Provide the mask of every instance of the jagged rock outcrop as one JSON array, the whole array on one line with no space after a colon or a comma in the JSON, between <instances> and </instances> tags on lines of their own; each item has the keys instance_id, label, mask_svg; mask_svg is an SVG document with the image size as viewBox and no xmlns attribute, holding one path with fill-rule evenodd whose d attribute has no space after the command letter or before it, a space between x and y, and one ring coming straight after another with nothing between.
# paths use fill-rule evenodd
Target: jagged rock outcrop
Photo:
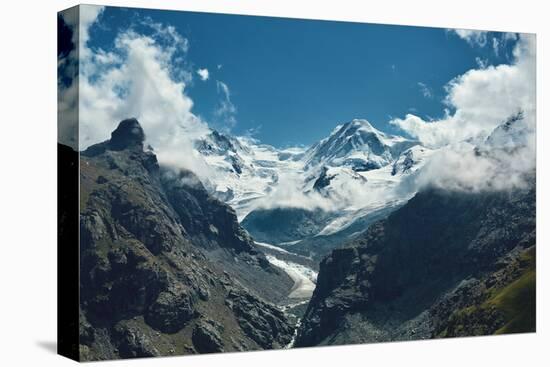
<instances>
[{"instance_id":1,"label":"jagged rock outcrop","mask_svg":"<svg viewBox=\"0 0 550 367\"><path fill-rule=\"evenodd\" d=\"M132 320L123 320L115 325L112 337L116 338L118 347L117 350L121 358L146 357L152 357L161 355L159 351L154 345L153 338L147 331L143 331L140 325Z\"/></svg>"},{"instance_id":2,"label":"jagged rock outcrop","mask_svg":"<svg viewBox=\"0 0 550 367\"><path fill-rule=\"evenodd\" d=\"M522 297L527 308L523 311L524 322L510 326L509 330L530 331L534 330L534 268L529 268L521 258L526 256L535 244L535 189L532 181L529 187L511 192L465 193L429 189L420 193L386 219L371 225L368 230L350 244L334 251L321 262L317 285L297 337L296 346L304 346L429 338L445 336L481 335L494 333L512 322L511 317L494 297L502 292L511 298L505 301L513 305L518 300L513 297ZM527 274L533 277L514 285Z\"/></svg>"},{"instance_id":3,"label":"jagged rock outcrop","mask_svg":"<svg viewBox=\"0 0 550 367\"><path fill-rule=\"evenodd\" d=\"M203 321L196 324L192 334L192 338L193 344L196 350L200 353L210 353L223 352L224 350L222 341L219 330L222 327L211 320Z\"/></svg>"},{"instance_id":4,"label":"jagged rock outcrop","mask_svg":"<svg viewBox=\"0 0 550 367\"><path fill-rule=\"evenodd\" d=\"M291 334L291 326L285 315L271 304L287 294L294 283L285 273L269 264L264 255L256 250L250 237L239 225L232 209L209 195L195 175L187 171L175 171L159 166L155 154L144 150L144 133L136 119L128 119L121 122L108 141L92 146L82 153L80 160L81 306L81 359L89 360L225 351L262 349L268 345L249 336L250 332L241 326L242 315L225 303L230 294L248 299L252 309L273 322L255 325L265 333L273 333L273 325L278 325L279 338L285 338L284 333ZM280 345L272 343L270 349Z\"/></svg>"},{"instance_id":5,"label":"jagged rock outcrop","mask_svg":"<svg viewBox=\"0 0 550 367\"><path fill-rule=\"evenodd\" d=\"M175 282L156 297L155 301L150 304L145 314L145 321L159 331L167 333L173 333L183 328L195 315L195 308L196 294L188 288Z\"/></svg>"},{"instance_id":6,"label":"jagged rock outcrop","mask_svg":"<svg viewBox=\"0 0 550 367\"><path fill-rule=\"evenodd\" d=\"M266 349L278 348L283 347L291 341L293 330L287 323L280 321L284 319L284 313L271 305L265 303L259 302L248 294L234 292L230 292L227 299L226 304L232 309L236 316L237 321L247 336Z\"/></svg>"}]
</instances>

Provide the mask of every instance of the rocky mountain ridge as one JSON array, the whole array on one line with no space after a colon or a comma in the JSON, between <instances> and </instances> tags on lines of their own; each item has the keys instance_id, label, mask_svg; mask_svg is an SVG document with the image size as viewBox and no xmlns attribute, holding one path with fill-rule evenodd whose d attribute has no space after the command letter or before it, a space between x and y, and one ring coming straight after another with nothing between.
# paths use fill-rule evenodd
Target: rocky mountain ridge
<instances>
[{"instance_id":1,"label":"rocky mountain ridge","mask_svg":"<svg viewBox=\"0 0 550 367\"><path fill-rule=\"evenodd\" d=\"M129 119L121 122L108 141L90 147L80 155L81 265L80 353L82 361L114 358L280 348L289 342L293 332L292 324L274 303L285 297L294 283L283 271L271 265L263 254L256 249L250 237L239 225L234 210L210 196L195 175L186 171L175 172L159 166L154 153L143 150L144 133L136 119Z\"/></svg>"},{"instance_id":2,"label":"rocky mountain ridge","mask_svg":"<svg viewBox=\"0 0 550 367\"><path fill-rule=\"evenodd\" d=\"M535 241L535 191L532 183L528 189L511 192L475 193L461 193L430 189L419 193L405 205L391 214L388 218L371 225L366 232L346 246L335 250L321 262L317 285L297 337L296 346L304 346L416 339L450 336L491 334L511 323L514 316L490 302L493 298L527 273L533 260ZM521 332L533 331L534 326L533 279L528 279L522 286L530 308L526 310L525 321L513 330ZM475 321L465 316L467 312L478 315ZM511 298L510 303L519 302Z\"/></svg>"}]
</instances>

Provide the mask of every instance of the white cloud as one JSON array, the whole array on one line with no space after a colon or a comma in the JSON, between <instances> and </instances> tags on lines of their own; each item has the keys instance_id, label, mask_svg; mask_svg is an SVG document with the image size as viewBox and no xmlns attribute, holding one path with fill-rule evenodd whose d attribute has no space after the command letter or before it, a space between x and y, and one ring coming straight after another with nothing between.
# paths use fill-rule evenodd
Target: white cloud
<instances>
[{"instance_id":1,"label":"white cloud","mask_svg":"<svg viewBox=\"0 0 550 367\"><path fill-rule=\"evenodd\" d=\"M534 131L528 131L525 146L516 146L514 150L506 151L501 150L497 147L491 147L486 154L478 155L472 144L462 143L448 146L433 154L422 169L421 174L416 177L418 187L433 186L451 190L472 191L476 192L483 191L504 190L524 187L530 174L534 172L535 166L535 140Z\"/></svg>"},{"instance_id":2,"label":"white cloud","mask_svg":"<svg viewBox=\"0 0 550 367\"><path fill-rule=\"evenodd\" d=\"M498 58L501 54L501 52L505 47L508 42L513 42L517 41L518 37L517 33L507 32L500 33L496 32L490 32L494 36L489 37L489 32L485 31L461 29L448 29L447 32L454 34L467 42L470 46L483 48L488 45L492 47L493 51Z\"/></svg>"},{"instance_id":3,"label":"white cloud","mask_svg":"<svg viewBox=\"0 0 550 367\"><path fill-rule=\"evenodd\" d=\"M505 48L509 42L513 43L517 41L519 36L515 33L509 32L504 32L506 33L501 33L499 37L493 37L492 40L492 47L495 54L498 58L500 56L502 51L505 51Z\"/></svg>"},{"instance_id":4,"label":"white cloud","mask_svg":"<svg viewBox=\"0 0 550 367\"><path fill-rule=\"evenodd\" d=\"M263 125L261 124L254 127L247 129L244 135L244 136L249 138L253 138L258 135L261 131L263 127Z\"/></svg>"},{"instance_id":5,"label":"white cloud","mask_svg":"<svg viewBox=\"0 0 550 367\"><path fill-rule=\"evenodd\" d=\"M199 76L202 81L207 81L209 78L209 70L206 68L199 68L196 72Z\"/></svg>"},{"instance_id":6,"label":"white cloud","mask_svg":"<svg viewBox=\"0 0 550 367\"><path fill-rule=\"evenodd\" d=\"M164 47L166 47L168 52L174 52L178 51L187 52L189 49L189 43L187 39L179 34L174 26L169 25L165 25L159 22L155 22L149 17L145 17L140 23L149 27L154 31L154 35L157 39L161 39L167 42Z\"/></svg>"},{"instance_id":7,"label":"white cloud","mask_svg":"<svg viewBox=\"0 0 550 367\"><path fill-rule=\"evenodd\" d=\"M451 80L446 87L447 94L445 102L454 113L447 110L443 118L430 122L412 114L408 114L402 119L395 119L389 122L400 128L427 146L436 148L445 147L439 154L435 154L423 172L424 182L437 182L441 185L456 186L475 189L492 188L516 184L525 172L534 168L529 162L534 162L535 128L535 84L535 63L536 55L534 35L521 35L513 51L514 59L512 63L473 69ZM524 111L524 118L521 122L529 133L525 149L521 149L513 155L508 154L490 158L473 155L473 146L465 141L481 142L500 124L519 111Z\"/></svg>"},{"instance_id":8,"label":"white cloud","mask_svg":"<svg viewBox=\"0 0 550 367\"><path fill-rule=\"evenodd\" d=\"M488 60L487 59L483 59L479 57L476 57L476 64L477 64L479 69L483 69L487 68L488 64Z\"/></svg>"},{"instance_id":9,"label":"white cloud","mask_svg":"<svg viewBox=\"0 0 550 367\"><path fill-rule=\"evenodd\" d=\"M329 211L335 209L335 201L328 198L315 191L311 191L307 193L303 191L304 178L300 173L296 172L288 171L279 174L277 185L273 187L273 191L268 195L258 201L256 207L265 209L282 207L311 209L321 209Z\"/></svg>"},{"instance_id":10,"label":"white cloud","mask_svg":"<svg viewBox=\"0 0 550 367\"><path fill-rule=\"evenodd\" d=\"M533 36L524 35L517 44L514 51L515 61L511 64L505 64L478 69L472 69L450 81L446 87L447 94L445 102L455 113L447 112L443 118L432 122L425 121L421 118L412 114L406 115L404 119L395 119L389 122L402 129L428 146L437 147L482 135L486 135L501 122L521 109L529 116L533 116L535 107L535 40Z\"/></svg>"},{"instance_id":11,"label":"white cloud","mask_svg":"<svg viewBox=\"0 0 550 367\"><path fill-rule=\"evenodd\" d=\"M62 12L63 21L72 33L71 36L72 50L66 50L58 56L58 142L68 146L78 151L78 73L79 69L77 44L78 46L79 39L78 20L80 16L79 12L79 8L75 7Z\"/></svg>"},{"instance_id":12,"label":"white cloud","mask_svg":"<svg viewBox=\"0 0 550 367\"><path fill-rule=\"evenodd\" d=\"M508 43L515 43L519 39L519 35L515 33L509 32L505 32L507 33L502 33L499 43L501 51L505 51L505 47L506 47Z\"/></svg>"},{"instance_id":13,"label":"white cloud","mask_svg":"<svg viewBox=\"0 0 550 367\"><path fill-rule=\"evenodd\" d=\"M454 33L458 36L468 42L471 46L475 46L484 47L487 43L487 32L485 31L472 30L462 29L452 29L448 31Z\"/></svg>"},{"instance_id":14,"label":"white cloud","mask_svg":"<svg viewBox=\"0 0 550 367\"><path fill-rule=\"evenodd\" d=\"M100 16L103 12L105 8L104 6L86 5L79 5L80 12L79 29L80 38L79 43L82 44L86 44L90 39L89 32L90 28L96 21ZM85 58L90 57L90 51L87 47L82 48L81 46L79 58Z\"/></svg>"},{"instance_id":15,"label":"white cloud","mask_svg":"<svg viewBox=\"0 0 550 367\"><path fill-rule=\"evenodd\" d=\"M501 44L499 40L495 37L493 37L492 40L492 44L493 50L495 54L498 58L499 55L500 47Z\"/></svg>"},{"instance_id":16,"label":"white cloud","mask_svg":"<svg viewBox=\"0 0 550 367\"><path fill-rule=\"evenodd\" d=\"M192 140L206 134L210 131L204 122L192 112L193 102L186 92L187 74L180 71L185 68L184 58L189 46L187 40L176 32L175 28L156 23L147 18L142 22L147 30L146 34L137 33L132 27L116 36L113 49L108 52L102 49L91 48L87 42L82 42L89 40L89 29L103 12L102 7L82 6L81 11L80 75L65 92L66 96L65 102L76 101L77 96L74 90L79 87L78 97L80 126L79 135L79 149L84 149L93 144L109 139L111 133L122 119L136 117L140 122L146 134L146 144L151 145L161 163L192 170L202 178L207 178L213 172L193 148ZM74 99L69 98L71 92Z\"/></svg>"},{"instance_id":17,"label":"white cloud","mask_svg":"<svg viewBox=\"0 0 550 367\"><path fill-rule=\"evenodd\" d=\"M422 82L418 82L417 84L419 87L422 94L425 98L433 98L433 94L431 90L426 84Z\"/></svg>"},{"instance_id":18,"label":"white cloud","mask_svg":"<svg viewBox=\"0 0 550 367\"><path fill-rule=\"evenodd\" d=\"M229 88L227 84L223 82L218 80L216 83L218 93L222 96L213 114L219 119L226 125L225 127L230 129L234 127L236 123L236 116L237 110L235 106L231 100L231 93Z\"/></svg>"}]
</instances>

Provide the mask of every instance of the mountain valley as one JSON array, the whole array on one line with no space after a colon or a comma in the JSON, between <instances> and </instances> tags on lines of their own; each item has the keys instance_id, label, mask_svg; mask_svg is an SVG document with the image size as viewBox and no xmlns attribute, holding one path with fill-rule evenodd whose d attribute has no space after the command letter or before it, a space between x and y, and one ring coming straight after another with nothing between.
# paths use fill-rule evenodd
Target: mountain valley
<instances>
[{"instance_id":1,"label":"mountain valley","mask_svg":"<svg viewBox=\"0 0 550 367\"><path fill-rule=\"evenodd\" d=\"M503 330L526 331L534 327L533 312L528 310L521 321L511 320L503 307L514 307L520 296L530 302L534 279L534 175L525 189L490 193L464 193L432 187L416 189L415 182L435 151L412 141L379 132L363 119L339 126L328 138L306 150L295 149L279 150L247 139L228 136L213 130L195 145L199 154L215 173L204 180L189 170L160 165L153 151L145 148L146 137L137 119L123 120L108 141L91 146L80 153L81 177L81 355L87 360L189 353L201 353L355 343L498 333ZM488 158L500 151L510 155L506 135L517 130L513 118L471 149L473 154Z\"/></svg>"}]
</instances>

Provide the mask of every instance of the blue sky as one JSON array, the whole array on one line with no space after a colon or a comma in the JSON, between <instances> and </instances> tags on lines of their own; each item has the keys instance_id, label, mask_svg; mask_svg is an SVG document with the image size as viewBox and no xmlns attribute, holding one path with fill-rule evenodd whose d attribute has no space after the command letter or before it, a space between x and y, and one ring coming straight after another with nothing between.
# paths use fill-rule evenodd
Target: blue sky
<instances>
[{"instance_id":1,"label":"blue sky","mask_svg":"<svg viewBox=\"0 0 550 367\"><path fill-rule=\"evenodd\" d=\"M192 111L204 119L213 127L240 135L254 130L254 137L263 142L279 147L311 144L324 137L339 123L356 118L366 118L379 129L393 133L398 131L387 121L413 113L426 120L441 118L446 107L443 101L446 94L444 87L449 81L470 69L479 68L481 63L492 65L510 62L514 42L502 42L502 46L497 53L490 43L492 33L487 34L487 44L467 42L456 34L443 29L259 17L117 8L108 7L90 29L89 47L110 50L118 33L132 27L141 32L143 20L149 18L154 22L174 26L175 30L188 40L189 49L176 55L173 70L181 69L192 73L193 79L187 86L186 92L194 102ZM196 72L201 67L209 70L209 80L202 81ZM224 114L219 112L222 106L236 108ZM221 86L227 86L230 95L228 101Z\"/></svg>"}]
</instances>

